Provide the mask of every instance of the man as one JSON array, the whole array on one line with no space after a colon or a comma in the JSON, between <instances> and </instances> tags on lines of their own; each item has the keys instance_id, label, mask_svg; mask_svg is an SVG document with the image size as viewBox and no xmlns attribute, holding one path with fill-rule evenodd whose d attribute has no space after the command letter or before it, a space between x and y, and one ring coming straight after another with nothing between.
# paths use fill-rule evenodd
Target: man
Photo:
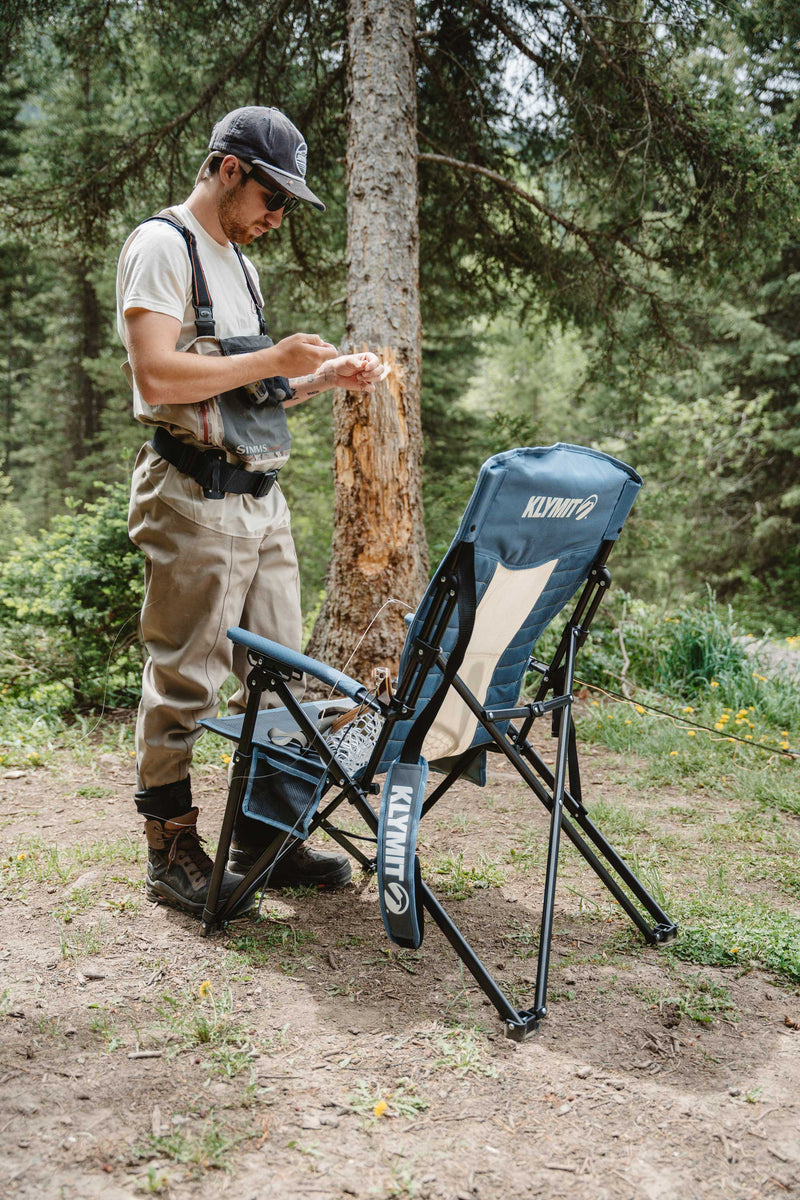
<instances>
[{"instance_id":1,"label":"man","mask_svg":"<svg viewBox=\"0 0 800 1200\"><path fill-rule=\"evenodd\" d=\"M128 352L135 416L153 429L153 441L142 447L133 472L129 534L145 555L145 596L140 625L148 652L136 731L138 787L135 805L144 818L148 849L146 895L199 915L203 908L213 866L197 835L189 772L200 720L215 713L219 688L233 668L241 686L228 705L233 712L244 710L248 666L241 648L233 652L225 630L241 624L297 650L301 644L299 577L288 510L275 476L289 455L290 440L284 409L334 386L369 393L383 372L375 354L341 355L317 334L296 333L274 344L266 334L257 274L238 248L276 228L300 202L323 211L325 206L306 185L306 145L297 128L277 109L250 106L230 112L214 127L207 156L189 199L139 226L126 241L120 257L117 282L118 329ZM343 886L351 876L347 858L321 853L299 844L277 865L272 882ZM267 840L265 826L239 817L221 895L228 896Z\"/></svg>"}]
</instances>

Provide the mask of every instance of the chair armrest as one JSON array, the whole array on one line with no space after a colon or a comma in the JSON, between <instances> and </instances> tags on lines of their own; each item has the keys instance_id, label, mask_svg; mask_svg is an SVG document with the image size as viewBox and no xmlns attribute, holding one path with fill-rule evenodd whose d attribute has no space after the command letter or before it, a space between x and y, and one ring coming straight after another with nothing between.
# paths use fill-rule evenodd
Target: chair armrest
<instances>
[{"instance_id":1,"label":"chair armrest","mask_svg":"<svg viewBox=\"0 0 800 1200\"><path fill-rule=\"evenodd\" d=\"M370 700L370 692L367 687L324 663L239 627L234 627L227 631L228 638L234 642L245 646L276 661L280 665L308 674L359 703Z\"/></svg>"}]
</instances>

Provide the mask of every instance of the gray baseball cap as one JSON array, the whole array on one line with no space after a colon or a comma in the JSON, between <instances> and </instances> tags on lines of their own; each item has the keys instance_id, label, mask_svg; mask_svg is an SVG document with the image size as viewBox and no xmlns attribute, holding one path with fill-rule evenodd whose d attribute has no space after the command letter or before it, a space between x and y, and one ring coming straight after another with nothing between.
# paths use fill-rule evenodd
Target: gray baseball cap
<instances>
[{"instance_id":1,"label":"gray baseball cap","mask_svg":"<svg viewBox=\"0 0 800 1200\"><path fill-rule=\"evenodd\" d=\"M208 147L211 157L216 154L233 154L263 171L287 193L324 212L326 205L306 186L307 146L301 134L288 118L276 108L248 106L229 111L214 127Z\"/></svg>"}]
</instances>

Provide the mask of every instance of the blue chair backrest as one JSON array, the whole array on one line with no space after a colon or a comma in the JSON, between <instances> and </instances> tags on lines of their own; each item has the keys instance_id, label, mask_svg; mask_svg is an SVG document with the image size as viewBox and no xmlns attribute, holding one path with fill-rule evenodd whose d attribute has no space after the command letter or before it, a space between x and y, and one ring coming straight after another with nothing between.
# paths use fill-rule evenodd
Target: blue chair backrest
<instances>
[{"instance_id":1,"label":"blue chair backrest","mask_svg":"<svg viewBox=\"0 0 800 1200\"><path fill-rule=\"evenodd\" d=\"M516 704L532 650L542 632L586 580L603 542L617 539L643 481L628 465L596 450L560 443L550 447L520 448L496 455L483 464L475 488L443 564L444 568L461 543L473 543L477 609L475 627L458 674L487 707ZM474 718L469 717L469 732L465 736L466 709L451 690L428 735L423 752L434 764L486 739ZM413 645L436 593L441 567L435 574L410 625L399 668L401 677L414 652ZM382 759L381 770L398 757L412 724L408 720L396 724ZM441 671L433 669L425 682L417 709L417 716L441 682ZM441 645L445 656L450 654L459 633L458 609L453 614Z\"/></svg>"}]
</instances>

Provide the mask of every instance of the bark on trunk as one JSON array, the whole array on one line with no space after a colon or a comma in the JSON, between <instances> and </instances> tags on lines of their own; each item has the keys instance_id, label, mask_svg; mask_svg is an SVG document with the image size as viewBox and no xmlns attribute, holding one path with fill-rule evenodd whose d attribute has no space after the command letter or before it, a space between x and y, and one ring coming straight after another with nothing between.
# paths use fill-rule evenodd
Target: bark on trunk
<instances>
[{"instance_id":1,"label":"bark on trunk","mask_svg":"<svg viewBox=\"0 0 800 1200\"><path fill-rule=\"evenodd\" d=\"M348 281L347 336L349 350L373 349L393 368L387 379L378 385L374 398L339 392L334 397L335 447L335 504L333 549L326 599L309 644L309 653L344 669L357 677L367 677L371 666L396 665L405 632L402 607L392 604L380 611L391 597L415 606L427 581L427 558L421 499L420 344L416 110L416 86L414 56L415 6L413 0L350 0L348 22L349 65L348 146Z\"/></svg>"}]
</instances>

